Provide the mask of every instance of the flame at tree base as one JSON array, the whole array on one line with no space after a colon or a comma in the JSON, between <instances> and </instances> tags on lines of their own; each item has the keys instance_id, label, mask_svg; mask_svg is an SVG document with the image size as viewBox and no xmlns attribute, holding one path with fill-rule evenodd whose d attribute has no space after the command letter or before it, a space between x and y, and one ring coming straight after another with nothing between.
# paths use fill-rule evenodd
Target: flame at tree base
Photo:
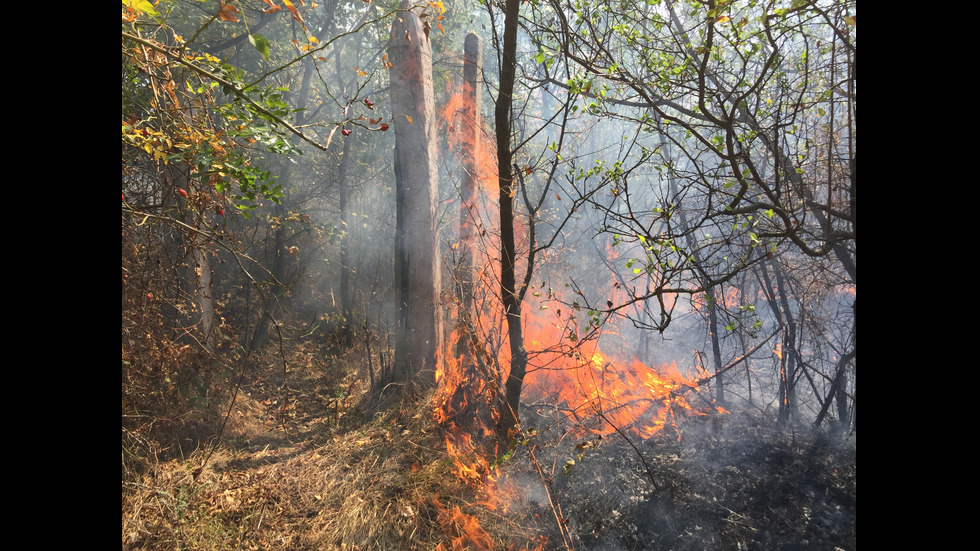
<instances>
[{"instance_id":1,"label":"flame at tree base","mask_svg":"<svg viewBox=\"0 0 980 551\"><path fill-rule=\"evenodd\" d=\"M464 194L459 239L451 249L460 256L459 296L443 296L458 325L447 342L436 378L438 387L434 402L434 419L446 431L446 450L454 462L453 474L480 494L480 505L496 512L506 512L527 490L502 480L498 465L515 452L518 445L535 446L530 440L542 438L547 429L535 437L520 429L517 442L502 442L496 430L504 404L502 388L509 375L510 349L499 296L500 261L495 232L495 203L486 196L496 188L496 177L492 172L495 149L486 141L472 139L472 129L457 131L456 117L463 112L463 120L475 118L463 101L464 90L451 96L442 112L448 123L451 149L470 159L467 171L481 184L472 197ZM591 312L587 318L574 300L561 315L567 304L549 292L527 294L522 311L525 343L528 349L528 365L521 399L528 409L543 415L541 428L554 427L558 439L603 436L615 433L646 440L675 425L678 415L703 415L714 408L695 409L686 397L699 389L698 380L682 375L675 364L665 364L657 370L639 361L616 361L600 351L592 326ZM459 531L452 548L471 546L481 549L492 543L474 518L457 508L451 509L438 505L441 520ZM618 285L610 284L609 304L623 299ZM524 238L519 248L529 248L526 230L515 223L515 234Z\"/></svg>"}]
</instances>

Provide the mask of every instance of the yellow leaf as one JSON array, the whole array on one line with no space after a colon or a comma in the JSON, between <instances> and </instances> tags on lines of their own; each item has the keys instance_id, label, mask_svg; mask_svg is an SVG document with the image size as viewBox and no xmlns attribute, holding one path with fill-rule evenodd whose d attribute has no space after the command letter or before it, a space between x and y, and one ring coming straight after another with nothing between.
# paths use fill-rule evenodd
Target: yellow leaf
<instances>
[{"instance_id":1,"label":"yellow leaf","mask_svg":"<svg viewBox=\"0 0 980 551\"><path fill-rule=\"evenodd\" d=\"M406 119L407 119L411 126L412 124L413 126L413 120L409 115L405 114L404 115Z\"/></svg>"},{"instance_id":2,"label":"yellow leaf","mask_svg":"<svg viewBox=\"0 0 980 551\"><path fill-rule=\"evenodd\" d=\"M283 0L283 2L287 8L293 15L296 20L303 23L303 20L294 5L290 0Z\"/></svg>"}]
</instances>

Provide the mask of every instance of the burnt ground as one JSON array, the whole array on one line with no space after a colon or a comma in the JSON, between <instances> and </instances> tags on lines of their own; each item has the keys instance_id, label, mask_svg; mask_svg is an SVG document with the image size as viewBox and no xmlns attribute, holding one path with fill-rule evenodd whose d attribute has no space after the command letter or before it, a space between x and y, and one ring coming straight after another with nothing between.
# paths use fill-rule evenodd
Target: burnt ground
<instances>
[{"instance_id":1,"label":"burnt ground","mask_svg":"<svg viewBox=\"0 0 980 551\"><path fill-rule=\"evenodd\" d=\"M596 438L572 440L552 449L542 448L537 455L554 468L553 487L576 549L611 551L628 550L853 550L856 546L856 450L853 440L796 429L778 429L741 414L706 421L692 420L675 432L664 433L646 441L634 441L632 446L618 433L605 437L595 448ZM543 491L528 490L525 497L527 519L548 519L551 526L557 526ZM514 467L510 475L523 488L534 488L535 482L528 469ZM549 542L562 542L557 529L547 529Z\"/></svg>"},{"instance_id":2,"label":"burnt ground","mask_svg":"<svg viewBox=\"0 0 980 551\"><path fill-rule=\"evenodd\" d=\"M528 448L522 446L502 466L502 484L513 489L506 512L486 505L484 493L454 478L454 459L446 453L445 436L433 421L429 396L411 402L386 400L384 391L370 392L361 350L338 356L305 343L288 352L290 369L285 380L281 362L274 354L258 357L230 410L223 404L214 420L203 416L194 433L212 434L227 420L220 438L164 440L123 424L122 549L375 550L564 549L542 478L549 482L575 550L853 550L856 546L856 472L854 435L841 441L801 430L779 429L750 413L679 419L677 430L630 443L617 433L598 439L542 432L528 441L546 474L542 477L530 468Z\"/></svg>"}]
</instances>

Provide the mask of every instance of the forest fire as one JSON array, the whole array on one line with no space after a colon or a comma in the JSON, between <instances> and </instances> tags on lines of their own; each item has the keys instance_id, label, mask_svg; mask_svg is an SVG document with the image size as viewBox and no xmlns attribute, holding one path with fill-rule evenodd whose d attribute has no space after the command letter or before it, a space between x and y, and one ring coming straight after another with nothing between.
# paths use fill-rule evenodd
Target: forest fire
<instances>
[{"instance_id":1,"label":"forest fire","mask_svg":"<svg viewBox=\"0 0 980 551\"><path fill-rule=\"evenodd\" d=\"M456 326L447 342L438 374L434 417L446 431L446 449L455 462L455 476L481 491L483 506L493 510L506 509L520 490L510 482L502 481L492 457L514 451L498 449L497 433L503 383L510 372L510 348L499 294L500 250L495 228L496 206L492 198L496 190L494 147L484 139L479 115L471 103L472 89L468 82L449 95L440 113L449 129L450 146L463 164L464 182L460 187L463 199L458 238L451 248L461 251L459 263L466 264L466 276L457 275L457 287L467 294L452 296L451 321ZM636 360L625 361L601 351L596 334L589 334L591 312L572 306L561 312L566 303L551 288L527 295L522 316L529 361L522 399L528 408L547 416L547 422L561 424L563 434L586 438L620 433L643 439L651 438L673 423L678 413L694 415L706 413L691 406L684 395L698 388L698 381L682 374L674 363L655 368ZM611 301L624 299L621 284L611 283L608 296ZM458 518L463 513L443 510L446 515L452 514L460 526L469 526L469 520ZM527 227L515 228L515 233L527 248ZM618 262L616 249L606 248L610 262ZM467 189L470 182L479 182L478 189ZM612 324L606 323L605 333L613 332ZM467 536L478 547L479 538Z\"/></svg>"},{"instance_id":2,"label":"forest fire","mask_svg":"<svg viewBox=\"0 0 980 551\"><path fill-rule=\"evenodd\" d=\"M288 10L249 11L247 3L123 0L121 33L122 549L557 550L856 549L856 0L795 3L563 1L286 3Z\"/></svg>"}]
</instances>

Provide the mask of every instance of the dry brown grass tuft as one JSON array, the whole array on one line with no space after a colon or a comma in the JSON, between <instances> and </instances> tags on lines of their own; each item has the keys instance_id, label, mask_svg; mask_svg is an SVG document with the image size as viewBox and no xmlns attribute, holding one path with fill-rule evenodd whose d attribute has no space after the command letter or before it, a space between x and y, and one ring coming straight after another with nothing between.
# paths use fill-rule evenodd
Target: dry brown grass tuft
<instances>
[{"instance_id":1,"label":"dry brown grass tuft","mask_svg":"<svg viewBox=\"0 0 980 551\"><path fill-rule=\"evenodd\" d=\"M478 522L515 534L505 521L474 504L475 492L454 478L441 431L434 425L429 394L404 401L388 399L381 406L370 394L364 370L365 353L356 348L337 358L307 343L296 345L290 354L284 379L282 365L273 355L258 356L251 382L239 392L220 443L214 451L204 447L170 460L158 460L146 453L135 469L132 457L123 470L122 533L123 549L308 549L417 550L486 548L492 536Z\"/></svg>"}]
</instances>

